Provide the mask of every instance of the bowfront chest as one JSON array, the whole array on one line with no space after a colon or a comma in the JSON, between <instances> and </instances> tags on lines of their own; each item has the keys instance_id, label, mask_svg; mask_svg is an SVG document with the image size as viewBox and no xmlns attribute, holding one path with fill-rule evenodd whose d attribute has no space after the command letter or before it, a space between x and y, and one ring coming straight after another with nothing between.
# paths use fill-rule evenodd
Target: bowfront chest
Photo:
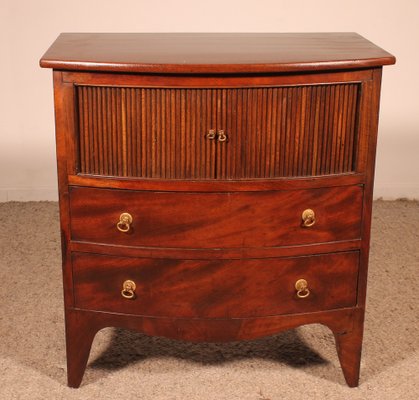
<instances>
[{"instance_id":1,"label":"bowfront chest","mask_svg":"<svg viewBox=\"0 0 419 400\"><path fill-rule=\"evenodd\" d=\"M395 63L395 58L355 33L323 34L61 34L41 60L41 67L53 68L67 348L68 384L77 388L81 383L93 338L99 329L110 326L137 330L146 334L193 341L224 341L252 339L310 323L323 323L333 331L344 376L350 387L358 384L365 304L375 153L382 65Z\"/></svg>"}]
</instances>

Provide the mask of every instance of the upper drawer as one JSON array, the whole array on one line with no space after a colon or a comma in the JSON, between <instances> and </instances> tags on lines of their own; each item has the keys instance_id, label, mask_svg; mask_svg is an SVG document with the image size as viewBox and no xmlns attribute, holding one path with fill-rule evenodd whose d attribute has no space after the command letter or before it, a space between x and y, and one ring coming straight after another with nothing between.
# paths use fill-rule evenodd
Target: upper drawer
<instances>
[{"instance_id":1,"label":"upper drawer","mask_svg":"<svg viewBox=\"0 0 419 400\"><path fill-rule=\"evenodd\" d=\"M123 190L72 187L70 191L71 240L117 245L176 248L224 248L269 247L309 244L359 239L362 214L362 196L363 190L361 186L342 187L281 191L203 193L129 191ZM122 213L130 213L133 222L128 225L122 221L119 226L125 233L118 230L117 226ZM314 210L314 220L306 219L307 226L303 226L302 213L308 209Z\"/></svg>"},{"instance_id":2,"label":"upper drawer","mask_svg":"<svg viewBox=\"0 0 419 400\"><path fill-rule=\"evenodd\" d=\"M83 174L125 177L180 179L242 179L316 176L351 172L355 169L358 123L357 114L361 83L330 83L321 84L236 88L163 88L75 85L78 134L78 171ZM210 131L215 131L215 138L207 137Z\"/></svg>"}]
</instances>

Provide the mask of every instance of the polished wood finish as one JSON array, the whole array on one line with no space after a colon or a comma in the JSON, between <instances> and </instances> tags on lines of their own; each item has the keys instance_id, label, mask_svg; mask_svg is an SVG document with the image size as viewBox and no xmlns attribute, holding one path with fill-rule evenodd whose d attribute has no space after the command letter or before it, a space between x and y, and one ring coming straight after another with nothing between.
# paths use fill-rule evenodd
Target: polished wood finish
<instances>
[{"instance_id":1,"label":"polished wood finish","mask_svg":"<svg viewBox=\"0 0 419 400\"><path fill-rule=\"evenodd\" d=\"M72 211L71 228L71 237L74 241L132 246L170 248L239 248L288 246L331 242L357 239L361 237L361 215L363 190L362 186L343 187L280 191L250 192L226 192L216 193L130 191L71 187L70 192L70 206ZM118 231L116 225L122 212L128 212L134 219L129 231L125 233ZM304 227L302 223L302 212L309 208L315 210L316 222L312 227ZM264 206L257 208L253 206L259 202Z\"/></svg>"},{"instance_id":2,"label":"polished wood finish","mask_svg":"<svg viewBox=\"0 0 419 400\"><path fill-rule=\"evenodd\" d=\"M240 179L311 176L353 172L355 167L358 96L360 83L229 89L170 89L142 87L76 86L76 95L79 112L79 150L80 158L78 167L79 173L106 176L176 179L205 179L209 178ZM208 139L207 134L211 129L217 132L223 130L227 138L226 143Z\"/></svg>"},{"instance_id":3,"label":"polished wood finish","mask_svg":"<svg viewBox=\"0 0 419 400\"><path fill-rule=\"evenodd\" d=\"M356 309L353 318L352 329L346 331L340 332L333 330L338 355L346 381L349 387L354 387L358 386L359 378L361 357L363 333L364 313L362 309Z\"/></svg>"},{"instance_id":4,"label":"polished wood finish","mask_svg":"<svg viewBox=\"0 0 419 400\"><path fill-rule=\"evenodd\" d=\"M184 318L152 317L90 311L78 309L69 309L66 315L68 385L75 388L80 387L94 335L101 329L111 326L139 331L149 335L161 336L178 340L186 340L194 342L225 342L241 340L248 340L275 334L281 331L291 329L304 324L320 323L330 328L336 334L347 334L351 332L354 321L359 314L363 314L364 310L356 307L326 311L252 318L230 318L226 319L214 318ZM348 359L344 358L345 364L344 374L349 386L357 386L357 377L359 373L359 362L354 355L347 354Z\"/></svg>"},{"instance_id":5,"label":"polished wood finish","mask_svg":"<svg viewBox=\"0 0 419 400\"><path fill-rule=\"evenodd\" d=\"M322 176L285 178L281 179L234 180L180 180L146 179L141 180L129 178L123 178L92 176L80 174L68 176L68 181L71 186L90 187L137 190L165 191L180 192L188 191L199 192L253 192L279 190L288 190L312 188L337 187L356 185L362 185L366 179L364 174L353 173L355 174L345 174Z\"/></svg>"},{"instance_id":6,"label":"polished wood finish","mask_svg":"<svg viewBox=\"0 0 419 400\"><path fill-rule=\"evenodd\" d=\"M62 33L42 58L40 62L40 66L62 70L107 71L146 73L183 73L187 74L210 73L237 73L296 72L319 70L354 69L392 64L396 61L393 56L356 33L133 33Z\"/></svg>"},{"instance_id":7,"label":"polished wood finish","mask_svg":"<svg viewBox=\"0 0 419 400\"><path fill-rule=\"evenodd\" d=\"M40 61L42 66L54 68L54 85L68 372L68 386L80 386L95 333L106 326L115 326L170 338L195 341L224 341L252 339L310 323L323 323L333 331L344 376L349 386L358 385L366 293L374 168L382 65L394 63L394 57L355 34L63 34ZM122 212L129 212L135 217L129 233L118 232L116 225ZM121 297L122 283L130 279L136 281L136 298L131 300ZM311 293L306 299L297 298L294 284L299 279L306 279ZM301 213L309 207L316 212L316 224L303 229ZM227 141L207 140L206 135L210 129L225 131Z\"/></svg>"},{"instance_id":8,"label":"polished wood finish","mask_svg":"<svg viewBox=\"0 0 419 400\"><path fill-rule=\"evenodd\" d=\"M75 307L82 309L139 315L185 318L242 318L286 314L301 313L356 306L357 279L359 252L349 252L323 255L276 259L208 260L186 260L112 257L104 255L73 254L73 270ZM121 296L122 283L128 279L136 283L135 298L131 300L126 299ZM302 277L308 282L310 293L307 298L301 299L296 296L295 282Z\"/></svg>"},{"instance_id":9,"label":"polished wood finish","mask_svg":"<svg viewBox=\"0 0 419 400\"><path fill-rule=\"evenodd\" d=\"M356 250L360 249L361 239L350 240L335 242L329 242L318 244L310 244L302 246L291 246L289 245L277 247L232 248L166 248L144 247L120 245L112 245L87 242L71 241L68 246L71 251L134 257L162 258L179 259L230 259L286 257L291 257L307 255L321 254L333 252Z\"/></svg>"}]
</instances>

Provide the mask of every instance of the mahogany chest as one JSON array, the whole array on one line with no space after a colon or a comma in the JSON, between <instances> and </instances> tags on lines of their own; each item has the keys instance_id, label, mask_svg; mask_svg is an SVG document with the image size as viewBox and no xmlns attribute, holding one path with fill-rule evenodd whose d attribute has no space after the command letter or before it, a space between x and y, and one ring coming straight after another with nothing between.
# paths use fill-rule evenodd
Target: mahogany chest
<instances>
[{"instance_id":1,"label":"mahogany chest","mask_svg":"<svg viewBox=\"0 0 419 400\"><path fill-rule=\"evenodd\" d=\"M68 374L68 386L79 387L96 331L111 325L150 334L191 341L224 341L254 339L304 324L323 323L333 331L344 376L349 386L358 385L365 304L375 155L382 65L394 64L394 57L355 33L300 34L86 34L62 33L42 58L41 67L53 68L63 265Z\"/></svg>"}]
</instances>

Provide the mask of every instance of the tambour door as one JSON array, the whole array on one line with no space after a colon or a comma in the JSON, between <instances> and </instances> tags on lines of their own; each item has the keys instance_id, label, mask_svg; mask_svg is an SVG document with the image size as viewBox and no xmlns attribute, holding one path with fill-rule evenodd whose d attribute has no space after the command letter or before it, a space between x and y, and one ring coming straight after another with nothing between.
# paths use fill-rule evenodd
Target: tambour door
<instances>
[{"instance_id":1,"label":"tambour door","mask_svg":"<svg viewBox=\"0 0 419 400\"><path fill-rule=\"evenodd\" d=\"M214 89L184 89L94 86L78 85L76 89L76 96L78 119L79 151L79 173L83 174L128 177L176 179L206 179L215 178L216 168L215 142L207 139L206 134L211 128L217 125L217 109L219 102L219 91Z\"/></svg>"},{"instance_id":2,"label":"tambour door","mask_svg":"<svg viewBox=\"0 0 419 400\"><path fill-rule=\"evenodd\" d=\"M333 83L266 87L195 88L165 88L76 85L79 155L78 172L82 174L127 177L175 179L243 179L315 176L354 172L358 140L358 126L357 113L360 91L360 83Z\"/></svg>"},{"instance_id":3,"label":"tambour door","mask_svg":"<svg viewBox=\"0 0 419 400\"><path fill-rule=\"evenodd\" d=\"M316 176L354 172L355 168L358 130L357 112L360 83L338 83L333 84L227 89L222 91L217 130L227 136L227 141L218 143L217 150L216 177L224 179L241 179Z\"/></svg>"}]
</instances>

